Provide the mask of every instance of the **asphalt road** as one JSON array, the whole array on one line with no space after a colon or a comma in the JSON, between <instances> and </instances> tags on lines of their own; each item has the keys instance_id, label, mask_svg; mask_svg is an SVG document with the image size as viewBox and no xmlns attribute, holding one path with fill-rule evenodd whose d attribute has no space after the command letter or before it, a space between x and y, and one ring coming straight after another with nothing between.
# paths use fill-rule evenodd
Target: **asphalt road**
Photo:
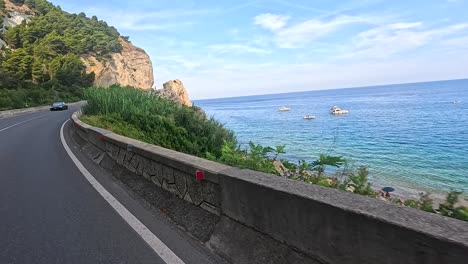
<instances>
[{"instance_id":1,"label":"asphalt road","mask_svg":"<svg viewBox=\"0 0 468 264\"><path fill-rule=\"evenodd\" d=\"M67 111L57 112L44 111L0 120L0 263L164 263L164 262L146 243L111 207L86 180L69 157L60 140L60 127L70 116L73 109ZM200 252L185 241L180 241L178 251L185 251L183 262L188 263L197 263L200 259ZM185 239L178 237L172 237L172 241ZM196 254L194 260L189 257ZM166 226L162 229L170 229Z\"/></svg>"}]
</instances>

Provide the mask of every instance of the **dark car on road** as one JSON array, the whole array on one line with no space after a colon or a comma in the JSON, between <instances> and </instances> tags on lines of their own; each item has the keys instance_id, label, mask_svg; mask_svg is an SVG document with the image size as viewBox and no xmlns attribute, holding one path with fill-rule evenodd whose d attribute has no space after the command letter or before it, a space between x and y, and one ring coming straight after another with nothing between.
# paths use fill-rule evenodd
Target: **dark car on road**
<instances>
[{"instance_id":1,"label":"dark car on road","mask_svg":"<svg viewBox=\"0 0 468 264\"><path fill-rule=\"evenodd\" d=\"M62 102L56 102L52 104L50 108L51 111L62 110L66 110L68 109L68 105L66 103Z\"/></svg>"}]
</instances>

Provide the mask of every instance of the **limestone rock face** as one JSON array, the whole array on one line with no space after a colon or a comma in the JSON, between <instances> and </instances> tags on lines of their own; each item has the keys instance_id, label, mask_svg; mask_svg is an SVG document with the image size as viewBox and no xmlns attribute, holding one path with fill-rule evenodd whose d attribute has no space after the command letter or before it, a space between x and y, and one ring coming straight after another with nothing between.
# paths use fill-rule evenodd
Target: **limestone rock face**
<instances>
[{"instance_id":1,"label":"limestone rock face","mask_svg":"<svg viewBox=\"0 0 468 264\"><path fill-rule=\"evenodd\" d=\"M5 4L5 10L8 12L16 12L22 14L31 16L35 13L26 5L22 4L16 4L12 2L9 0L4 0Z\"/></svg>"},{"instance_id":2,"label":"limestone rock face","mask_svg":"<svg viewBox=\"0 0 468 264\"><path fill-rule=\"evenodd\" d=\"M27 13L22 13L18 11L14 10L10 11L9 11L7 16L3 19L3 26L4 24L3 30L7 29L5 28L14 27L20 25L24 20L29 21L29 20L32 15L31 15Z\"/></svg>"},{"instance_id":3,"label":"limestone rock face","mask_svg":"<svg viewBox=\"0 0 468 264\"><path fill-rule=\"evenodd\" d=\"M0 30L0 32L5 32L7 27L14 27L20 25L24 20L28 21L34 13L30 8L25 5L17 5L8 0L4 0L5 6L5 13L0 12L1 16L0 17L3 21L3 26ZM4 40L0 39L0 48L6 45Z\"/></svg>"},{"instance_id":4,"label":"limestone rock face","mask_svg":"<svg viewBox=\"0 0 468 264\"><path fill-rule=\"evenodd\" d=\"M86 68L87 73L95 73L95 86L107 87L115 84L119 84L123 86L129 86L146 90L152 89L154 83L153 68L150 58L144 50L135 46L121 38L120 41L122 45L123 49L120 53L113 53L110 59L99 61L93 56L83 57L82 59L87 69Z\"/></svg>"},{"instance_id":5,"label":"limestone rock face","mask_svg":"<svg viewBox=\"0 0 468 264\"><path fill-rule=\"evenodd\" d=\"M187 106L192 107L192 103L191 102L187 91L180 80L172 80L163 84L163 89L157 90L156 92L159 96L179 103Z\"/></svg>"},{"instance_id":6,"label":"limestone rock face","mask_svg":"<svg viewBox=\"0 0 468 264\"><path fill-rule=\"evenodd\" d=\"M2 14L3 21L3 25L2 32L3 30L4 32L7 27L14 27L20 25L24 20L29 21L29 20L34 14L34 13L30 8L25 5L18 5L13 3L9 0L4 0L5 6L5 14Z\"/></svg>"}]
</instances>

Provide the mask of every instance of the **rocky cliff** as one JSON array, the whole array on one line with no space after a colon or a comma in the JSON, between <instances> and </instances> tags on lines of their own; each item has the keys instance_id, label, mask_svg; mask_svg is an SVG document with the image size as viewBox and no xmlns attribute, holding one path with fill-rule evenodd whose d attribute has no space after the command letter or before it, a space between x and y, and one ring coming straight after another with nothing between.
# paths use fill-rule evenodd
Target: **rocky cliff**
<instances>
[{"instance_id":1,"label":"rocky cliff","mask_svg":"<svg viewBox=\"0 0 468 264\"><path fill-rule=\"evenodd\" d=\"M4 4L5 8L2 10L0 10L0 13L2 21L2 26L0 30L2 33L5 32L6 28L16 26L22 23L22 21L27 20L27 22L34 13L30 8L25 5L17 5L13 3L9 0L4 0ZM5 41L0 38L0 48L6 45Z\"/></svg>"},{"instance_id":2,"label":"rocky cliff","mask_svg":"<svg viewBox=\"0 0 468 264\"><path fill-rule=\"evenodd\" d=\"M130 86L147 90L152 88L154 83L153 70L150 58L143 49L138 48L121 38L120 43L122 44L123 50L119 53L113 53L110 59L99 61L93 56L82 57L82 59L87 69L87 73L95 73L95 85L105 87L115 84L119 84L125 86Z\"/></svg>"},{"instance_id":3,"label":"rocky cliff","mask_svg":"<svg viewBox=\"0 0 468 264\"><path fill-rule=\"evenodd\" d=\"M112 53L105 57L98 60L95 56L89 55L80 57L86 67L86 73L94 73L95 77L94 85L106 87L115 84L119 84L125 86L130 86L146 90L152 89L154 82L153 70L150 58L143 49L139 48L122 38L119 39L123 49L118 53ZM27 21L37 13L24 4L13 3L11 0L3 0L5 4L4 10L0 11L3 18L3 32L6 27L15 27L22 23L25 19ZM7 45L1 38L0 40L0 47Z\"/></svg>"},{"instance_id":4,"label":"rocky cliff","mask_svg":"<svg viewBox=\"0 0 468 264\"><path fill-rule=\"evenodd\" d=\"M187 106L192 107L192 104L189 98L189 97L188 93L183 84L180 80L172 80L163 84L163 89L157 90L156 92L158 96L168 99Z\"/></svg>"},{"instance_id":5,"label":"rocky cliff","mask_svg":"<svg viewBox=\"0 0 468 264\"><path fill-rule=\"evenodd\" d=\"M28 6L24 5L18 5L13 3L9 0L4 0L5 4L5 10L8 15L4 17L3 26L6 27L10 27L19 25L23 20L28 19L32 16L34 15L34 13Z\"/></svg>"}]
</instances>

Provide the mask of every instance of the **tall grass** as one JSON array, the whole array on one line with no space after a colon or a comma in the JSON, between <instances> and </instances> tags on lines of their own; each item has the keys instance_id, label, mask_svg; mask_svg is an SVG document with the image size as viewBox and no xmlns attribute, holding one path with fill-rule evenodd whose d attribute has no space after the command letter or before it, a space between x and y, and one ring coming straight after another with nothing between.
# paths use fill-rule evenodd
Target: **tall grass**
<instances>
[{"instance_id":1,"label":"tall grass","mask_svg":"<svg viewBox=\"0 0 468 264\"><path fill-rule=\"evenodd\" d=\"M90 88L85 90L84 96L88 103L84 110L85 115L93 117L83 117L92 124L112 130L119 130L121 134L148 142L153 144L205 158L207 154L220 157L224 142L236 142L234 133L212 118L207 118L192 108L180 105L136 89L115 86L108 88ZM140 131L132 134L128 131Z\"/></svg>"}]
</instances>

